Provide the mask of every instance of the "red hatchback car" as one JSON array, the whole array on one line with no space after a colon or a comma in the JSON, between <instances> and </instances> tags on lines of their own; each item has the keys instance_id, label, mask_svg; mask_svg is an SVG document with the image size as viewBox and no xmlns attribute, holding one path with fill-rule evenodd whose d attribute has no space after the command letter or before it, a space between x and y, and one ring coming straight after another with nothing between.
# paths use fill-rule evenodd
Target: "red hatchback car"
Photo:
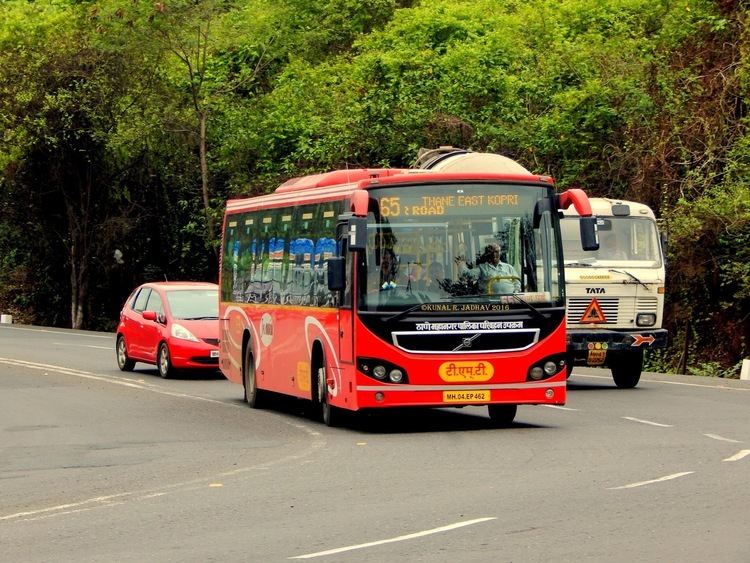
<instances>
[{"instance_id":1,"label":"red hatchback car","mask_svg":"<svg viewBox=\"0 0 750 563\"><path fill-rule=\"evenodd\" d=\"M135 289L127 300L121 312L116 339L116 358L120 370L132 371L136 362L155 364L162 378L169 378L180 369L218 369L218 339L219 333L218 310L218 286L212 283L198 282L155 282L144 284Z\"/></svg>"}]
</instances>

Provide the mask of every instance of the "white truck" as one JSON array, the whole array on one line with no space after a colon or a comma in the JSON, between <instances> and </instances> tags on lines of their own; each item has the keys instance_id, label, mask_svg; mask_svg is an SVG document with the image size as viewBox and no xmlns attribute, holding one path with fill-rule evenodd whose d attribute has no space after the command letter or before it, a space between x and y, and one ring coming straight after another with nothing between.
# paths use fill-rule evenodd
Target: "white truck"
<instances>
[{"instance_id":1,"label":"white truck","mask_svg":"<svg viewBox=\"0 0 750 563\"><path fill-rule=\"evenodd\" d=\"M632 388L638 384L642 370L645 350L666 347L667 331L662 328L665 290L665 263L663 245L653 211L647 206L639 203L605 198L590 198L593 215L597 217L599 251L581 251L579 217L572 208L564 211L561 221L566 288L567 341L569 376L574 365L605 366L611 370L615 384L620 388Z\"/></svg>"}]
</instances>

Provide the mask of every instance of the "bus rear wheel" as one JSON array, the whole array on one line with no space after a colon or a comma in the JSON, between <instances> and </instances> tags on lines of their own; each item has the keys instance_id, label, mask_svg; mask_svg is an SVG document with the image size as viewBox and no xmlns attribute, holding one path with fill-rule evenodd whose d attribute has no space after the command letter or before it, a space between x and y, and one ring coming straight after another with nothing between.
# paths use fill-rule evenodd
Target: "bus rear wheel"
<instances>
[{"instance_id":1,"label":"bus rear wheel","mask_svg":"<svg viewBox=\"0 0 750 563\"><path fill-rule=\"evenodd\" d=\"M254 359L249 344L246 349L243 365L244 398L250 407L256 409L263 408L266 398L265 391L258 389Z\"/></svg>"},{"instance_id":2,"label":"bus rear wheel","mask_svg":"<svg viewBox=\"0 0 750 563\"><path fill-rule=\"evenodd\" d=\"M613 380L618 388L634 388L639 382L642 371L644 355L642 350L630 351L614 355L613 360L610 364Z\"/></svg>"},{"instance_id":3,"label":"bus rear wheel","mask_svg":"<svg viewBox=\"0 0 750 563\"><path fill-rule=\"evenodd\" d=\"M488 412L491 422L494 427L508 427L513 421L517 412L517 405L511 404L492 404L487 406L488 408Z\"/></svg>"}]
</instances>

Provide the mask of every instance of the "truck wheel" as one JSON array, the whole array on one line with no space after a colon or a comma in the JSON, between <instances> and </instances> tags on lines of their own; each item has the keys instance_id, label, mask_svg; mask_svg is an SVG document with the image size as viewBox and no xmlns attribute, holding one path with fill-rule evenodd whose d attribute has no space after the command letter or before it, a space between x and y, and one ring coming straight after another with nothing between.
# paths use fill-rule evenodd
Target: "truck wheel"
<instances>
[{"instance_id":1,"label":"truck wheel","mask_svg":"<svg viewBox=\"0 0 750 563\"><path fill-rule=\"evenodd\" d=\"M574 358L573 355L566 355L566 362L567 376L565 377L569 378L572 374L574 362Z\"/></svg>"},{"instance_id":2,"label":"truck wheel","mask_svg":"<svg viewBox=\"0 0 750 563\"><path fill-rule=\"evenodd\" d=\"M615 384L619 388L634 388L638 384L642 372L644 355L642 350L630 352L615 353L610 361L610 367Z\"/></svg>"}]
</instances>

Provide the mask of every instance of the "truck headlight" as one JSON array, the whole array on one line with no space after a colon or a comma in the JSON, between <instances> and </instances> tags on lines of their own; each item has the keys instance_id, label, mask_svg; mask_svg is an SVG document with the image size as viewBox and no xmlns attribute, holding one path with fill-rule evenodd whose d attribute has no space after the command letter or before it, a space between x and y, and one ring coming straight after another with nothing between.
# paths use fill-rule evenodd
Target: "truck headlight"
<instances>
[{"instance_id":1,"label":"truck headlight","mask_svg":"<svg viewBox=\"0 0 750 563\"><path fill-rule=\"evenodd\" d=\"M636 325L640 327L648 327L656 325L656 314L652 313L639 313L636 317Z\"/></svg>"}]
</instances>

